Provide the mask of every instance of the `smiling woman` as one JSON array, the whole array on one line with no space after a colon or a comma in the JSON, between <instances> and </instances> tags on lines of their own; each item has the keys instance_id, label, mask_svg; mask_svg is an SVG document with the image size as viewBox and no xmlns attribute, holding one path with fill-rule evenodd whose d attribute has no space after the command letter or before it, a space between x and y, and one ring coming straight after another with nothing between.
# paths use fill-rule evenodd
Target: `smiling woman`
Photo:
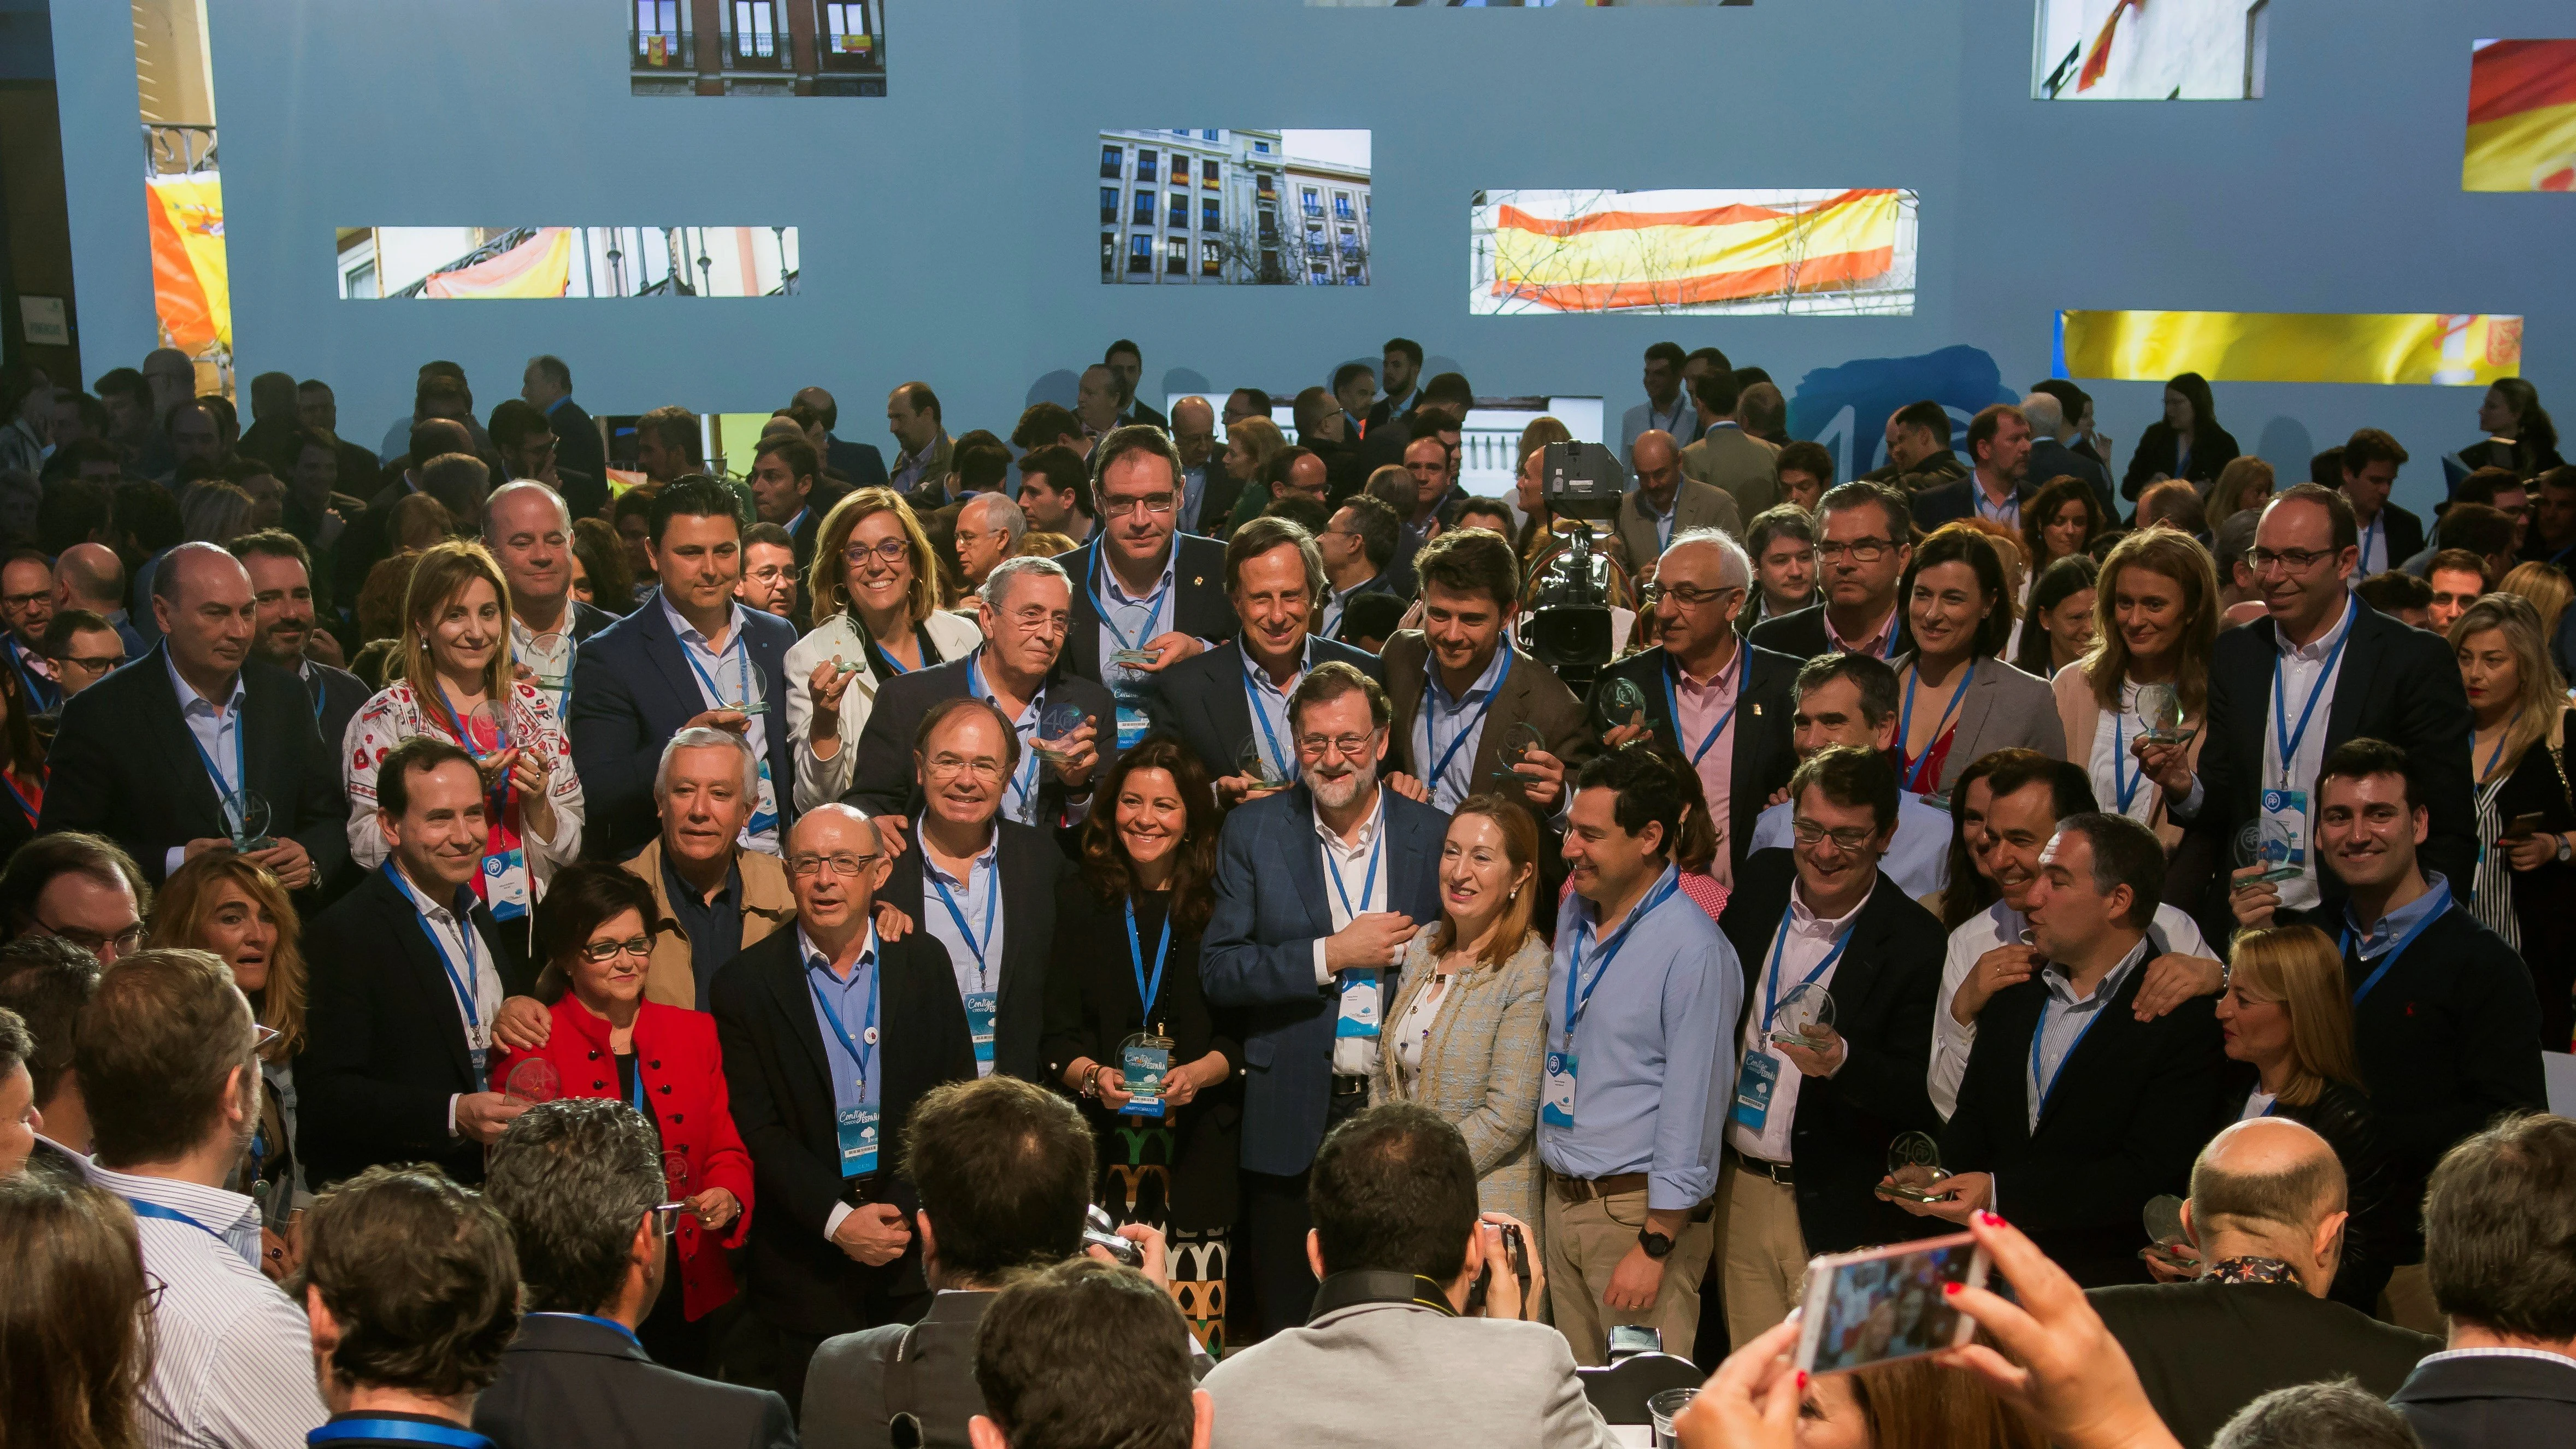
<instances>
[{"instance_id":1,"label":"smiling woman","mask_svg":"<svg viewBox=\"0 0 2576 1449\"><path fill-rule=\"evenodd\" d=\"M2183 833L2167 820L2163 787L2145 776L2133 750L2143 731L2138 696L2147 687L2163 685L2176 696L2182 728L2190 731L2186 757L2197 768L2209 687L2209 663L2218 627L2218 585L2211 556L2194 539L2173 530L2151 529L2131 534L2115 545L2099 571L2094 605L2094 642L2084 658L2059 670L2051 684L2070 759L2086 768L2102 808L2137 820L2157 831L2170 853Z\"/></svg>"},{"instance_id":2,"label":"smiling woman","mask_svg":"<svg viewBox=\"0 0 2576 1449\"><path fill-rule=\"evenodd\" d=\"M2047 685L1998 658L2011 632L2013 606L2005 569L1994 542L1963 522L1938 529L1915 552L1899 595L1916 649L1897 660L1901 702L1896 744L1901 786L1916 795L1945 796L1972 762L1995 749L2018 745L2061 759L2066 751L2062 727L2048 704Z\"/></svg>"}]
</instances>

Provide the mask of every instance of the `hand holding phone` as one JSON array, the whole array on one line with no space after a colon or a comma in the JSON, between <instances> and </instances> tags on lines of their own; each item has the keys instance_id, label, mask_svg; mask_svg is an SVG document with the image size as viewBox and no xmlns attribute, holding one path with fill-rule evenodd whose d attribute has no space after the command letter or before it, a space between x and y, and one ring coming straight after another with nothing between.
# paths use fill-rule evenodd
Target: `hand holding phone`
<instances>
[{"instance_id":1,"label":"hand holding phone","mask_svg":"<svg viewBox=\"0 0 2576 1449\"><path fill-rule=\"evenodd\" d=\"M1928 1353L1964 1344L1974 1335L1975 1323L1959 1313L1950 1300L1951 1284L1982 1287L1988 1268L1986 1255L1969 1232L1817 1259L1809 1265L1795 1365L1803 1372L1831 1373Z\"/></svg>"}]
</instances>

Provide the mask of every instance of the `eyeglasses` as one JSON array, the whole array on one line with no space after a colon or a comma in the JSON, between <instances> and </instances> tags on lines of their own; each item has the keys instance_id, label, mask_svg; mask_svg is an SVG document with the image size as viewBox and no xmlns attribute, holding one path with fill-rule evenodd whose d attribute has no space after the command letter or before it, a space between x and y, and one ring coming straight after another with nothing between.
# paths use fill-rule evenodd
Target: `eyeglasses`
<instances>
[{"instance_id":1,"label":"eyeglasses","mask_svg":"<svg viewBox=\"0 0 2576 1449\"><path fill-rule=\"evenodd\" d=\"M1672 585L1648 584L1639 591L1640 608L1650 610L1667 597L1682 608L1693 608L1720 603L1730 594L1745 592L1742 588L1730 586L1713 589L1702 589L1688 585L1676 584Z\"/></svg>"},{"instance_id":2,"label":"eyeglasses","mask_svg":"<svg viewBox=\"0 0 2576 1449\"><path fill-rule=\"evenodd\" d=\"M683 1200L657 1203L649 1209L656 1235L667 1238L674 1236L678 1219L681 1215L692 1211L691 1205Z\"/></svg>"},{"instance_id":3,"label":"eyeglasses","mask_svg":"<svg viewBox=\"0 0 2576 1449\"><path fill-rule=\"evenodd\" d=\"M51 589L11 595L0 595L0 604L13 609L25 609L46 601L52 597Z\"/></svg>"},{"instance_id":4,"label":"eyeglasses","mask_svg":"<svg viewBox=\"0 0 2576 1449\"><path fill-rule=\"evenodd\" d=\"M1814 550L1816 557L1825 560L1837 559L1847 554L1856 562L1875 562L1897 547L1893 540L1881 538L1863 538L1846 542L1828 541L1816 543Z\"/></svg>"},{"instance_id":5,"label":"eyeglasses","mask_svg":"<svg viewBox=\"0 0 2576 1449\"><path fill-rule=\"evenodd\" d=\"M2245 556L2247 564L2258 573L2278 563L2291 571L2303 573L2315 567L2319 561L2333 558L2338 551L2297 549L2272 550L2256 547L2248 550Z\"/></svg>"},{"instance_id":6,"label":"eyeglasses","mask_svg":"<svg viewBox=\"0 0 2576 1449\"><path fill-rule=\"evenodd\" d=\"M141 1301L143 1314L155 1315L169 1287L167 1281L147 1270L142 1274L144 1285Z\"/></svg>"},{"instance_id":7,"label":"eyeglasses","mask_svg":"<svg viewBox=\"0 0 2576 1449\"><path fill-rule=\"evenodd\" d=\"M864 855L838 853L829 855L806 854L789 857L786 863L791 876L799 878L816 875L827 868L835 875L854 878L883 859L882 855L874 853Z\"/></svg>"},{"instance_id":8,"label":"eyeglasses","mask_svg":"<svg viewBox=\"0 0 2576 1449\"><path fill-rule=\"evenodd\" d=\"M1810 820L1792 820L1793 836L1799 844L1812 846L1830 838L1837 851L1847 853L1859 850L1876 837L1876 831L1861 827L1830 829Z\"/></svg>"},{"instance_id":9,"label":"eyeglasses","mask_svg":"<svg viewBox=\"0 0 2576 1449\"><path fill-rule=\"evenodd\" d=\"M926 769L931 778L939 780L954 779L962 773L988 783L999 781L1003 773L1002 762L991 757L964 758L943 754L926 761Z\"/></svg>"},{"instance_id":10,"label":"eyeglasses","mask_svg":"<svg viewBox=\"0 0 2576 1449\"><path fill-rule=\"evenodd\" d=\"M1008 616L1008 622L1020 632L1030 634L1050 633L1061 634L1069 629L1069 616L1066 612L1052 611L1039 605L1016 610Z\"/></svg>"},{"instance_id":11,"label":"eyeglasses","mask_svg":"<svg viewBox=\"0 0 2576 1449\"><path fill-rule=\"evenodd\" d=\"M145 933L145 927L139 922L113 934L105 934L74 927L58 927L37 917L34 924L47 934L72 944L95 955L112 948L119 956L140 949Z\"/></svg>"},{"instance_id":12,"label":"eyeglasses","mask_svg":"<svg viewBox=\"0 0 2576 1449\"><path fill-rule=\"evenodd\" d=\"M1101 514L1108 518L1135 516L1163 517L1171 514L1175 506L1174 496L1167 492L1132 498L1101 498L1100 503Z\"/></svg>"},{"instance_id":13,"label":"eyeglasses","mask_svg":"<svg viewBox=\"0 0 2576 1449\"><path fill-rule=\"evenodd\" d=\"M123 666L127 661L123 653L112 656L82 656L72 655L56 656L55 661L58 665L65 664L72 665L92 674L102 674Z\"/></svg>"},{"instance_id":14,"label":"eyeglasses","mask_svg":"<svg viewBox=\"0 0 2576 1449\"><path fill-rule=\"evenodd\" d=\"M745 576L753 581L766 585L772 585L793 578L793 565L783 565L771 564L748 570Z\"/></svg>"},{"instance_id":15,"label":"eyeglasses","mask_svg":"<svg viewBox=\"0 0 2576 1449\"><path fill-rule=\"evenodd\" d=\"M874 546L857 543L848 544L843 551L844 560L851 566L863 566L871 556L890 568L908 560L910 550L908 542L902 539L887 539Z\"/></svg>"},{"instance_id":16,"label":"eyeglasses","mask_svg":"<svg viewBox=\"0 0 2576 1449\"><path fill-rule=\"evenodd\" d=\"M1372 752L1380 733L1374 730L1365 735L1346 735L1335 737L1318 734L1301 735L1294 741L1301 756L1318 760L1335 753L1346 759L1361 760Z\"/></svg>"},{"instance_id":17,"label":"eyeglasses","mask_svg":"<svg viewBox=\"0 0 2576 1449\"><path fill-rule=\"evenodd\" d=\"M605 964L623 954L640 959L649 957L652 946L652 936L644 935L621 940L604 940L587 942L579 948L579 955L590 964Z\"/></svg>"},{"instance_id":18,"label":"eyeglasses","mask_svg":"<svg viewBox=\"0 0 2576 1449\"><path fill-rule=\"evenodd\" d=\"M252 1049L255 1054L263 1052L282 1036L279 1031L263 1024L254 1023Z\"/></svg>"}]
</instances>

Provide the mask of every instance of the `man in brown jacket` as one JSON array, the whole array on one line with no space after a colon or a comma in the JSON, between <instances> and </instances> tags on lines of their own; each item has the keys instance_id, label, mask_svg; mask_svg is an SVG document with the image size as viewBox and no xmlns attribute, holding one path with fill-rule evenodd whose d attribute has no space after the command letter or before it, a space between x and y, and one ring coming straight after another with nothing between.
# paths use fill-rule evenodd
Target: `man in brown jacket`
<instances>
[{"instance_id":1,"label":"man in brown jacket","mask_svg":"<svg viewBox=\"0 0 2576 1449\"><path fill-rule=\"evenodd\" d=\"M705 727L682 730L664 746L653 789L660 826L659 836L623 866L651 888L657 916L646 988L647 1000L702 1011L715 971L736 954L793 923L796 907L782 862L775 855L743 849L738 837L752 810L754 760L741 735Z\"/></svg>"}]
</instances>

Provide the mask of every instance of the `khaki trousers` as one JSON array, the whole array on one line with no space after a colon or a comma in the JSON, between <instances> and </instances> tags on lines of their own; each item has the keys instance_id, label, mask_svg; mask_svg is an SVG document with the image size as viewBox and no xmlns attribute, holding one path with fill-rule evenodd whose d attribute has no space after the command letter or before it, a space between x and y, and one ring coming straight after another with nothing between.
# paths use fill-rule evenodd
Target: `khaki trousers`
<instances>
[{"instance_id":1,"label":"khaki trousers","mask_svg":"<svg viewBox=\"0 0 2576 1449\"><path fill-rule=\"evenodd\" d=\"M1643 1190L1574 1202L1564 1201L1552 1184L1545 1190L1544 1261L1549 1281L1549 1301L1556 1325L1567 1339L1578 1364L1596 1366L1607 1362L1608 1330L1611 1325L1640 1325L1660 1329L1664 1352L1691 1358L1700 1314L1700 1288L1715 1240L1708 1221L1688 1222L1664 1262L1657 1299L1643 1312L1612 1312L1604 1303L1617 1264L1638 1245L1638 1234L1647 1219L1647 1195Z\"/></svg>"},{"instance_id":2,"label":"khaki trousers","mask_svg":"<svg viewBox=\"0 0 2576 1449\"><path fill-rule=\"evenodd\" d=\"M1781 1322L1800 1299L1808 1257L1798 1217L1794 1190L1757 1173L1742 1170L1731 1157L1722 1166L1713 1222L1716 1242L1721 1245L1723 1302L1732 1346L1738 1348Z\"/></svg>"}]
</instances>

